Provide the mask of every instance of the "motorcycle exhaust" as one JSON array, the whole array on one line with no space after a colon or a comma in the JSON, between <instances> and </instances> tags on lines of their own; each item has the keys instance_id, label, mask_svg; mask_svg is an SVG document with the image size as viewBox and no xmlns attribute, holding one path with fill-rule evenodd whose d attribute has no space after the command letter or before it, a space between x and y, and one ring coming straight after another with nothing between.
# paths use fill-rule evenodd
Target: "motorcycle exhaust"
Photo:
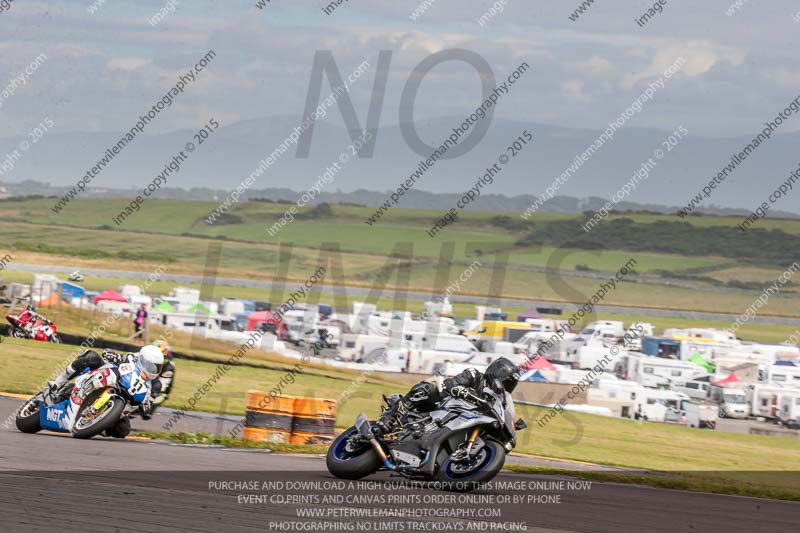
<instances>
[{"instance_id":1,"label":"motorcycle exhaust","mask_svg":"<svg viewBox=\"0 0 800 533\"><path fill-rule=\"evenodd\" d=\"M369 440L370 443L376 451L381 460L386 467L387 468L394 471L398 470L397 466L393 464L382 448L380 444L375 437L372 431L371 425L366 416L362 413L357 416L355 426L361 436Z\"/></svg>"}]
</instances>

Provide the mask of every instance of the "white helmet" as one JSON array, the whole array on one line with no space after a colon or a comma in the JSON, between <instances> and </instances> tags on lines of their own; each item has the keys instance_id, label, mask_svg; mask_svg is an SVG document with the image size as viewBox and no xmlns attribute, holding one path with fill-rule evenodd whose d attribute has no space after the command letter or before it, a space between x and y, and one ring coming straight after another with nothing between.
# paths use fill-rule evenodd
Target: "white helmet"
<instances>
[{"instance_id":1,"label":"white helmet","mask_svg":"<svg viewBox=\"0 0 800 533\"><path fill-rule=\"evenodd\" d=\"M142 347L136 356L136 363L139 368L146 377L151 380L155 379L161 372L164 362L164 355L160 348L154 345L147 345Z\"/></svg>"}]
</instances>

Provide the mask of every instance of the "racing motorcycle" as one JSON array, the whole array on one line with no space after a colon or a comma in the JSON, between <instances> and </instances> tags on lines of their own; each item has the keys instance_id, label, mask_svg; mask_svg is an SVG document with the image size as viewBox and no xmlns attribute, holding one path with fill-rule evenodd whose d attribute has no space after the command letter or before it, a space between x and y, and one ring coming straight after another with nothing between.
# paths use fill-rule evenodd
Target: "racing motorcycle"
<instances>
[{"instance_id":1,"label":"racing motorcycle","mask_svg":"<svg viewBox=\"0 0 800 533\"><path fill-rule=\"evenodd\" d=\"M504 465L506 454L514 449L516 442L516 432L528 427L522 419L515 421L515 410L511 395L498 384L497 392L486 386L480 396L469 393L466 399L450 397L440 403L436 409L428 413L410 413L403 427L388 435L382 435L373 431L374 424L363 413L358 415L354 425L336 438L327 452L326 465L331 474L342 479L359 479L381 470L388 470L411 479L440 482L443 489L459 491L469 491L494 478Z\"/></svg>"},{"instance_id":2,"label":"racing motorcycle","mask_svg":"<svg viewBox=\"0 0 800 533\"><path fill-rule=\"evenodd\" d=\"M11 325L10 337L25 339L31 339L44 342L61 343L61 341L57 334L57 327L52 321L40 316L34 316L25 320L22 316L7 314L6 319Z\"/></svg>"},{"instance_id":3,"label":"racing motorcycle","mask_svg":"<svg viewBox=\"0 0 800 533\"><path fill-rule=\"evenodd\" d=\"M132 361L120 364L108 363L94 370L88 371L78 376L73 384L67 383L52 395L49 389L44 389L25 403L16 415L16 427L24 433L34 433L43 429L56 432L69 433L76 438L87 439L104 432L109 436L122 438L126 435L115 432L115 427L119 421L139 409L140 405L147 399L150 389L149 382L143 378L138 367Z\"/></svg>"}]
</instances>

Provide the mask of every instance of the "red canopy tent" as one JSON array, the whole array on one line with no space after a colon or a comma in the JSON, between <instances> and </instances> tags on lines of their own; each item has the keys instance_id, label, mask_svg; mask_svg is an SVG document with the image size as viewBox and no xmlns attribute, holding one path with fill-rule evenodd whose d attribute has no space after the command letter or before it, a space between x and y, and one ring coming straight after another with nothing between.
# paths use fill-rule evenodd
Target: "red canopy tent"
<instances>
[{"instance_id":1,"label":"red canopy tent","mask_svg":"<svg viewBox=\"0 0 800 533\"><path fill-rule=\"evenodd\" d=\"M743 381L739 377L734 374L736 373L732 373L724 379L712 382L713 385L724 385L734 383L740 383Z\"/></svg>"},{"instance_id":2,"label":"red canopy tent","mask_svg":"<svg viewBox=\"0 0 800 533\"><path fill-rule=\"evenodd\" d=\"M526 370L556 370L557 368L543 357L537 357L528 361L520 365L520 368Z\"/></svg>"},{"instance_id":3,"label":"red canopy tent","mask_svg":"<svg viewBox=\"0 0 800 533\"><path fill-rule=\"evenodd\" d=\"M127 302L128 300L118 292L113 289L109 289L104 292L99 294L94 298L93 303L97 304L102 301Z\"/></svg>"},{"instance_id":4,"label":"red canopy tent","mask_svg":"<svg viewBox=\"0 0 800 533\"><path fill-rule=\"evenodd\" d=\"M260 311L258 312L252 313L247 316L247 331L256 331L263 323L273 323L277 324L281 320L274 313L267 311Z\"/></svg>"}]
</instances>

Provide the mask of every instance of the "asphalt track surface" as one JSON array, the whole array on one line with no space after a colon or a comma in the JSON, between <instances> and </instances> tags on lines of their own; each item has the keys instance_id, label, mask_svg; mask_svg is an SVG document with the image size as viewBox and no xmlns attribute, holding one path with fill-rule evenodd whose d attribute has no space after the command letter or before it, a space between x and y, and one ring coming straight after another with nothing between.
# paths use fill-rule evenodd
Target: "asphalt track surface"
<instances>
[{"instance_id":1,"label":"asphalt track surface","mask_svg":"<svg viewBox=\"0 0 800 533\"><path fill-rule=\"evenodd\" d=\"M672 317L679 317L697 320L735 321L737 314L719 313L607 305L596 305L595 310L602 313L635 314L643 316ZM70 266L43 265L15 263L12 270L31 272L70 273L79 269L85 276L108 277L118 277L144 280L152 273L144 272L89 268ZM266 300L273 286L285 290L296 290L299 282L274 282L236 278L216 277L214 282L221 285L250 288L263 289ZM507 307L535 307L556 308L568 311L577 310L581 305L547 301L500 298L493 300L492 304ZM330 294L342 294L363 298L372 294L372 289L361 287L348 287L318 284L311 288L311 292L320 292ZM755 323L800 326L800 318L765 316L754 316L748 321ZM208 281L202 276L171 274L164 273L159 276L159 280L181 283L203 283ZM461 295L451 296L451 301L462 303L487 304L487 298ZM430 292L418 291L406 291L405 296L411 300L428 301L431 297ZM394 290L388 290L386 294L395 295ZM754 291L754 299L759 294Z\"/></svg>"},{"instance_id":2,"label":"asphalt track surface","mask_svg":"<svg viewBox=\"0 0 800 533\"><path fill-rule=\"evenodd\" d=\"M686 492L598 482L575 490L501 488L483 489L468 496L474 499L488 498L500 504L463 504L460 496L430 487L401 486L402 481L383 472L371 477L381 488L358 490L329 488L336 480L326 471L324 460L316 456L281 455L262 451L251 451L100 438L83 441L55 433L21 434L14 428L0 428L0 531L17 532L40 531L133 531L142 532L187 531L456 531L705 532L758 531L771 532L796 531L800 515L800 503ZM288 495L375 498L383 494L413 498L455 498L448 502L394 504L354 502L313 504L287 501ZM392 513L407 509L435 510L434 516L393 519L368 519L351 515L389 509ZM495 480L508 483L568 483L568 478L503 473ZM448 509L494 509L502 515L492 518L453 518L440 515ZM229 484L233 482L294 482L297 486L280 490L273 488L259 491ZM298 517L298 513L314 508L329 518ZM533 498L533 502L511 505L500 501L515 497ZM9 402L3 402L0 413L4 420L9 414Z\"/></svg>"}]
</instances>

